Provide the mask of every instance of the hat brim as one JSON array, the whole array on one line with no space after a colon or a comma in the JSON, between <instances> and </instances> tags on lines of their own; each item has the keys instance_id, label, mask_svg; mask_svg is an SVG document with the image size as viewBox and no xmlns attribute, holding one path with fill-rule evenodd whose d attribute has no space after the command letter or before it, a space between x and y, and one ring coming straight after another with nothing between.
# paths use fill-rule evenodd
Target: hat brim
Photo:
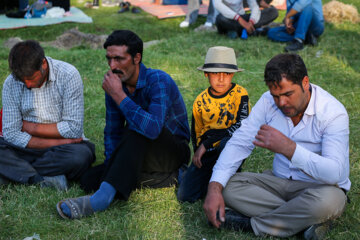
<instances>
[{"instance_id":1,"label":"hat brim","mask_svg":"<svg viewBox=\"0 0 360 240\"><path fill-rule=\"evenodd\" d=\"M205 68L202 66L197 68L197 69L201 71L208 72L223 72L230 73L241 72L245 70L240 68L235 69L223 68Z\"/></svg>"}]
</instances>

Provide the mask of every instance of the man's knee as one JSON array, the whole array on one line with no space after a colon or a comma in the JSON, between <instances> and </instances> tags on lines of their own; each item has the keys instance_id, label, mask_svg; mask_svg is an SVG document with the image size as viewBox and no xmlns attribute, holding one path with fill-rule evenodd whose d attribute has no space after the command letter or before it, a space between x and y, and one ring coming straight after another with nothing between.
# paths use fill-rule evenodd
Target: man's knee
<instances>
[{"instance_id":1,"label":"man's knee","mask_svg":"<svg viewBox=\"0 0 360 240\"><path fill-rule=\"evenodd\" d=\"M235 193L236 194L242 194L237 191L245 184L249 184L251 179L253 178L255 173L247 172L239 172L232 176L225 187L223 191L223 196L226 203L227 201L227 199L233 199Z\"/></svg>"},{"instance_id":2,"label":"man's knee","mask_svg":"<svg viewBox=\"0 0 360 240\"><path fill-rule=\"evenodd\" d=\"M338 217L341 215L344 210L346 202L346 196L343 191L339 188L332 186L325 186L317 188L308 189L303 193L309 195L315 200L309 203L309 212L312 213L314 218L319 219L319 222L321 222Z\"/></svg>"},{"instance_id":3,"label":"man's knee","mask_svg":"<svg viewBox=\"0 0 360 240\"><path fill-rule=\"evenodd\" d=\"M90 143L71 144L64 146L63 151L67 151L67 157L64 157L63 161L62 162L65 168L72 169L76 169L90 166L95 160L95 157L94 148L92 148L90 144L94 145L93 144L89 142Z\"/></svg>"}]
</instances>

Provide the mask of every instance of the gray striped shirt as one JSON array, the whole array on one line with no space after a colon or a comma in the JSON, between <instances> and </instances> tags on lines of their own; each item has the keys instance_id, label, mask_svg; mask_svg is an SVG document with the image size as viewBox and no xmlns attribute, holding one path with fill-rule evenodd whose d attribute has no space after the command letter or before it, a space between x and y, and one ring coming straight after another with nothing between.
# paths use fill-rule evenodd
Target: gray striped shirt
<instances>
[{"instance_id":1,"label":"gray striped shirt","mask_svg":"<svg viewBox=\"0 0 360 240\"><path fill-rule=\"evenodd\" d=\"M79 73L75 67L65 62L46 57L49 67L49 79L39 88L28 89L23 82L17 80L11 73L4 82L2 94L3 114L2 125L3 123L3 134L6 141L21 147L26 147L31 138L30 134L21 131L23 120L36 123L57 123L57 128L61 136L65 138L79 138L83 136L84 103L83 98L83 85L81 77Z\"/></svg>"}]
</instances>

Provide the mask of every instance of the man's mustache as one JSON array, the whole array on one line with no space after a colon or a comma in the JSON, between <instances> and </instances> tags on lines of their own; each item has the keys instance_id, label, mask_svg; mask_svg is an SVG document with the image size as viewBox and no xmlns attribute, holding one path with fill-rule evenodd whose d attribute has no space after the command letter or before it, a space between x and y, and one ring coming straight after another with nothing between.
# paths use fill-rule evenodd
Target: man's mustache
<instances>
[{"instance_id":1,"label":"man's mustache","mask_svg":"<svg viewBox=\"0 0 360 240\"><path fill-rule=\"evenodd\" d=\"M120 70L115 69L111 71L115 74L122 74L124 73Z\"/></svg>"}]
</instances>

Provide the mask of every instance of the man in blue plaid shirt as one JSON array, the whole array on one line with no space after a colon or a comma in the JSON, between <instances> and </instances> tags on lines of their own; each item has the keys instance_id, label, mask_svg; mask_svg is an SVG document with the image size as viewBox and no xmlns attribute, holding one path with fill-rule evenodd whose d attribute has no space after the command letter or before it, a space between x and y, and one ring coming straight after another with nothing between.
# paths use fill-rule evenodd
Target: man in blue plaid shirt
<instances>
[{"instance_id":1,"label":"man in blue plaid shirt","mask_svg":"<svg viewBox=\"0 0 360 240\"><path fill-rule=\"evenodd\" d=\"M0 176L3 182L10 180L18 183L31 184L38 183L42 186L52 186L62 190L67 190L67 178L71 180L79 179L95 159L93 144L85 140L83 129L84 108L83 103L83 84L79 73L74 66L45 56L42 47L35 41L29 40L16 44L11 50L9 56L9 66L12 73L5 80L2 93L3 115L3 134L4 138L0 138Z\"/></svg>"},{"instance_id":2,"label":"man in blue plaid shirt","mask_svg":"<svg viewBox=\"0 0 360 240\"><path fill-rule=\"evenodd\" d=\"M107 39L104 45L106 56L110 70L105 74L102 86L105 92L106 112L106 126L104 131L105 151L105 163L94 168L85 173L81 181L82 187L86 192L97 191L91 196L68 199L59 202L57 206L58 213L63 217L73 219L89 215L95 212L104 210L110 205L116 194L123 200L127 200L130 194L135 188L143 186L154 187L165 187L175 183L180 166L189 161L190 151L188 143L190 135L186 108L182 97L173 79L165 72L148 68L142 63L143 41L134 33L127 30L119 30L113 32Z\"/></svg>"}]
</instances>

